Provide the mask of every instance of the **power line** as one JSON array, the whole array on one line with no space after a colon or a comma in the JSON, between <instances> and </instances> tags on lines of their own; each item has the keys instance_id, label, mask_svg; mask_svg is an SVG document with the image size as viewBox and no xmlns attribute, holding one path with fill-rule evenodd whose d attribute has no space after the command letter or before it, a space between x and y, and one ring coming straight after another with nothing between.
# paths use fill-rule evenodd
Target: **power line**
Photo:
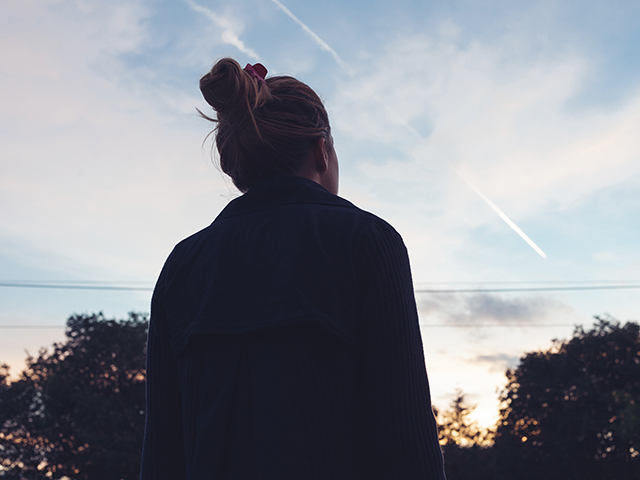
<instances>
[{"instance_id":1,"label":"power line","mask_svg":"<svg viewBox=\"0 0 640 480\"><path fill-rule=\"evenodd\" d=\"M465 324L457 324L453 323L449 324L422 324L421 322L420 327L429 328L480 328L507 327L530 328L542 328L565 327L575 327L576 324L561 323L555 324L516 323L478 324L467 323ZM55 329L66 328L66 325L0 325L0 329Z\"/></svg>"},{"instance_id":2,"label":"power line","mask_svg":"<svg viewBox=\"0 0 640 480\"><path fill-rule=\"evenodd\" d=\"M565 327L575 327L577 324L568 324L564 323L552 324L518 323L501 324L503 323L493 324L424 324L420 323L420 327L427 328L472 328L499 327L538 328Z\"/></svg>"},{"instance_id":3,"label":"power line","mask_svg":"<svg viewBox=\"0 0 640 480\"><path fill-rule=\"evenodd\" d=\"M640 279L582 279L578 280L512 280L490 281L463 281L459 280L453 281L416 281L415 283L421 285L484 285L519 284L599 284L618 283L622 284L639 283ZM37 280L19 279L4 279L0 281L6 283L29 283L52 284L144 284L148 285L155 282L148 280L90 280L76 279L72 280L52 279L41 279Z\"/></svg>"},{"instance_id":4,"label":"power line","mask_svg":"<svg viewBox=\"0 0 640 480\"><path fill-rule=\"evenodd\" d=\"M443 294L460 293L478 293L523 292L566 291L618 290L623 289L636 289L640 288L640 284L602 284L600 285L560 286L548 287L485 288L436 289L414 289L415 293ZM0 287L21 288L55 289L72 290L92 290L115 291L153 291L153 287L133 286L103 285L54 283L12 282L0 282Z\"/></svg>"},{"instance_id":5,"label":"power line","mask_svg":"<svg viewBox=\"0 0 640 480\"><path fill-rule=\"evenodd\" d=\"M622 285L601 285L581 286L559 287L533 287L511 288L482 288L460 289L416 289L414 293L431 293L435 294L450 293L486 293L509 292L531 292L554 291L575 291L598 290L636 289L640 288L640 284L633 284L631 285L626 284Z\"/></svg>"},{"instance_id":6,"label":"power line","mask_svg":"<svg viewBox=\"0 0 640 480\"><path fill-rule=\"evenodd\" d=\"M51 279L27 280L29 279L3 279L5 280L0 280L0 282L11 283L28 283L61 284L148 284L154 283L147 280L87 280L77 279L73 280ZM628 282L631 280L625 280Z\"/></svg>"},{"instance_id":7,"label":"power line","mask_svg":"<svg viewBox=\"0 0 640 480\"><path fill-rule=\"evenodd\" d=\"M32 288L49 289L85 290L101 290L124 291L152 291L154 287L140 287L126 286L104 285L86 285L70 284L36 283L0 282L0 287Z\"/></svg>"},{"instance_id":8,"label":"power line","mask_svg":"<svg viewBox=\"0 0 640 480\"><path fill-rule=\"evenodd\" d=\"M66 328L66 325L0 325L0 329L53 329Z\"/></svg>"},{"instance_id":9,"label":"power line","mask_svg":"<svg viewBox=\"0 0 640 480\"><path fill-rule=\"evenodd\" d=\"M425 281L421 282L415 282L416 285L511 285L550 284L633 284L640 283L640 280L636 279L620 279L598 280L586 280L523 280L501 281L433 281L429 282ZM110 283L108 282L100 282L103 283Z\"/></svg>"}]
</instances>

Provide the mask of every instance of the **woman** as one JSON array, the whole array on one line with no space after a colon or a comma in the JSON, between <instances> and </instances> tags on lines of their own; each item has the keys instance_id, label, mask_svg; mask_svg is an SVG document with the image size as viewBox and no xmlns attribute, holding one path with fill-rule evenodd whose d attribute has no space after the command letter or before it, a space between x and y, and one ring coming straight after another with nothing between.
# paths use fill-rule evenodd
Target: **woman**
<instances>
[{"instance_id":1,"label":"woman","mask_svg":"<svg viewBox=\"0 0 640 480\"><path fill-rule=\"evenodd\" d=\"M431 405L408 258L402 239L389 224L338 197L338 166L327 114L321 101L310 87L289 76L266 77L266 69L259 64L242 68L232 59L221 59L200 81L201 92L216 114L215 137L222 169L244 194L230 202L210 226L179 243L167 259L153 293L147 355L147 413L141 479L271 479L275 480L330 479L444 479L443 466Z\"/></svg>"}]
</instances>

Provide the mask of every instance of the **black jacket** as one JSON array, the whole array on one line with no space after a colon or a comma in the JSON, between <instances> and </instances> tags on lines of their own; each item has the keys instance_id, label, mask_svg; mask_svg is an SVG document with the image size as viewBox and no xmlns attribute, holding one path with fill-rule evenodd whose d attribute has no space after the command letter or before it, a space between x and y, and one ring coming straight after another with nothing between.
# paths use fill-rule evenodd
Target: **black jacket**
<instances>
[{"instance_id":1,"label":"black jacket","mask_svg":"<svg viewBox=\"0 0 640 480\"><path fill-rule=\"evenodd\" d=\"M314 479L444 479L443 465L431 406L408 258L401 238L390 225L309 180L285 175L259 182L244 195L230 202L210 226L179 243L167 260L153 294L147 356L147 412L141 479L253 479L293 480Z\"/></svg>"}]
</instances>

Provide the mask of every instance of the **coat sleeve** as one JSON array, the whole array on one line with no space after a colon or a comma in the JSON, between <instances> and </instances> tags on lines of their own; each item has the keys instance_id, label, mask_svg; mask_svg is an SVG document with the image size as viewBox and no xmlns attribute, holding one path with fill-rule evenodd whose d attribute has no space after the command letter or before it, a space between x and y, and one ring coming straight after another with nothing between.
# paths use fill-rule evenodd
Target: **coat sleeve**
<instances>
[{"instance_id":1,"label":"coat sleeve","mask_svg":"<svg viewBox=\"0 0 640 480\"><path fill-rule=\"evenodd\" d=\"M373 478L406 480L413 479L441 480L445 478L442 454L438 440L436 423L432 409L422 343L407 251L399 234L386 223L380 222L362 235L354 253L358 275L360 302L360 322L364 427L368 441L365 454L372 467Z\"/></svg>"},{"instance_id":2,"label":"coat sleeve","mask_svg":"<svg viewBox=\"0 0 640 480\"><path fill-rule=\"evenodd\" d=\"M164 283L162 273L153 294L147 346L146 375L146 406L145 427L140 480L179 480L186 479L186 472L183 437L180 387L177 370L173 357L166 320L166 310L164 306Z\"/></svg>"}]
</instances>

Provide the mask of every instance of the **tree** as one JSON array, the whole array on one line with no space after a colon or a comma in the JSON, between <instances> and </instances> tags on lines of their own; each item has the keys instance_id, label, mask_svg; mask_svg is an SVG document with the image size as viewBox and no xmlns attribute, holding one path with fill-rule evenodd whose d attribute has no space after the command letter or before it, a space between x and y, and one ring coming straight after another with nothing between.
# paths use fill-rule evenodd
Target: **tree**
<instances>
[{"instance_id":1,"label":"tree","mask_svg":"<svg viewBox=\"0 0 640 480\"><path fill-rule=\"evenodd\" d=\"M504 471L499 478L578 480L623 480L640 479L640 326L636 323L629 322L622 326L617 322L596 317L598 322L589 332L577 327L571 340L564 342L556 341L550 350L530 353L523 357L516 370L507 372L508 383L501 396L503 405L493 450Z\"/></svg>"},{"instance_id":2,"label":"tree","mask_svg":"<svg viewBox=\"0 0 640 480\"><path fill-rule=\"evenodd\" d=\"M441 411L434 409L438 425L439 440L442 447L445 464L446 475L448 480L489 480L493 478L494 465L491 447L493 441L494 431L490 429L482 429L470 416L475 409L476 405L469 405L466 401L466 395L460 390L456 390L455 395L447 410Z\"/></svg>"},{"instance_id":3,"label":"tree","mask_svg":"<svg viewBox=\"0 0 640 480\"><path fill-rule=\"evenodd\" d=\"M466 400L466 394L458 388L455 392L455 396L451 402L448 410L441 411L434 409L438 424L438 428L439 440L441 445L456 445L462 447L469 447L474 445L489 446L493 443L493 438L494 432L490 429L484 429L477 424L471 417L471 416L477 405L469 405Z\"/></svg>"},{"instance_id":4,"label":"tree","mask_svg":"<svg viewBox=\"0 0 640 480\"><path fill-rule=\"evenodd\" d=\"M138 477L144 424L144 410L145 346L148 321L145 315L131 313L126 320L108 320L101 314L75 315L67 319L66 342L53 345L53 351L41 350L37 359L27 358L27 367L16 381L10 382L8 368L4 366L0 368L0 464L4 470L0 470L0 476L19 479L54 479L63 477L98 480L133 479Z\"/></svg>"}]
</instances>

